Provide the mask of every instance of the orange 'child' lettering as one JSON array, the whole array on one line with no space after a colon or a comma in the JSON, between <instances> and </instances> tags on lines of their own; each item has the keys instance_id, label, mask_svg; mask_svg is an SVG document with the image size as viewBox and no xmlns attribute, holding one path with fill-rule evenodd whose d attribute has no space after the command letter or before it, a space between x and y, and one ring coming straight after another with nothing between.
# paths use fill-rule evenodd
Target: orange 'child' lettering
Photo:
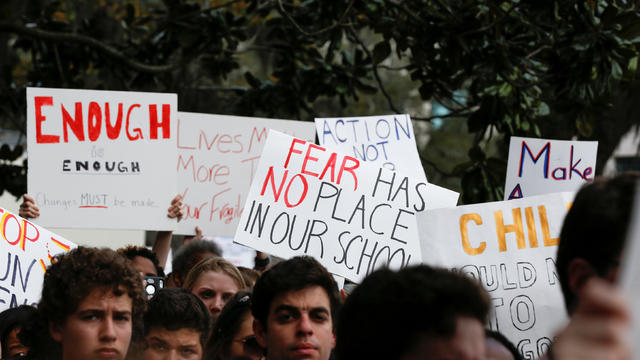
<instances>
[{"instance_id":1,"label":"orange 'child' lettering","mask_svg":"<svg viewBox=\"0 0 640 360\"><path fill-rule=\"evenodd\" d=\"M59 143L59 136L53 135L48 135L42 134L42 124L46 119L46 117L42 115L42 106L53 106L53 98L50 96L37 96L34 98L35 106L36 134L36 143Z\"/></svg>"}]
</instances>

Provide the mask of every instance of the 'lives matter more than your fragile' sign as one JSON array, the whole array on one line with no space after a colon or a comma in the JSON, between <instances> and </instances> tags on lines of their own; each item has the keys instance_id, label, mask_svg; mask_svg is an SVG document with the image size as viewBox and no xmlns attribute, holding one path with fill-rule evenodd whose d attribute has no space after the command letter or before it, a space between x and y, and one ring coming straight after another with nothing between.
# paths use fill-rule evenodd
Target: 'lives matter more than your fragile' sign
<instances>
[{"instance_id":1,"label":"'lives matter more than your fragile' sign","mask_svg":"<svg viewBox=\"0 0 640 360\"><path fill-rule=\"evenodd\" d=\"M23 305L34 305L39 301L46 268L50 265L51 258L57 254L69 251L77 245L5 209L0 208L0 311Z\"/></svg>"},{"instance_id":2,"label":"'lives matter more than your fragile' sign","mask_svg":"<svg viewBox=\"0 0 640 360\"><path fill-rule=\"evenodd\" d=\"M233 241L279 257L288 258L299 255L312 255L331 272L357 282L379 266L387 265L395 269L421 262L415 214L430 208L451 207L457 205L458 193L364 162L346 154L337 153L320 146L274 131L270 131Z\"/></svg>"},{"instance_id":3,"label":"'lives matter more than your fragile' sign","mask_svg":"<svg viewBox=\"0 0 640 360\"><path fill-rule=\"evenodd\" d=\"M554 336L565 323L567 318L555 264L560 231L567 209L563 195L558 193L530 197L516 200L461 206L456 208L431 210L418 214L423 263L453 269L479 280L488 292L493 306L488 325L493 330L499 331L512 341L526 358L537 358L546 352Z\"/></svg>"},{"instance_id":4,"label":"'lives matter more than your fragile' sign","mask_svg":"<svg viewBox=\"0 0 640 360\"><path fill-rule=\"evenodd\" d=\"M178 234L193 234L196 225L202 228L205 233L213 236L232 237L235 232L244 203L270 128L313 142L315 135L315 125L311 122L218 115L179 112L177 140L178 153L174 171L177 171L179 193L183 195L184 212L185 217L178 225Z\"/></svg>"},{"instance_id":5,"label":"'lives matter more than your fragile' sign","mask_svg":"<svg viewBox=\"0 0 640 360\"><path fill-rule=\"evenodd\" d=\"M418 154L412 122L408 114L398 114L394 115L335 118L316 118L315 122L320 145L352 156L360 161L371 162L389 169L426 181L426 176Z\"/></svg>"},{"instance_id":6,"label":"'lives matter more than your fragile' sign","mask_svg":"<svg viewBox=\"0 0 640 360\"><path fill-rule=\"evenodd\" d=\"M51 227L169 230L175 229L176 221L168 218L166 211L177 192L177 183L174 165L176 153L177 95L173 94L84 90L27 88L28 190L40 208L39 224Z\"/></svg>"},{"instance_id":7,"label":"'lives matter more than your fragile' sign","mask_svg":"<svg viewBox=\"0 0 640 360\"><path fill-rule=\"evenodd\" d=\"M504 200L516 199L536 195L559 192L575 192L586 182L594 179L598 141L577 141L555 140L533 138L511 137L504 194Z\"/></svg>"}]
</instances>

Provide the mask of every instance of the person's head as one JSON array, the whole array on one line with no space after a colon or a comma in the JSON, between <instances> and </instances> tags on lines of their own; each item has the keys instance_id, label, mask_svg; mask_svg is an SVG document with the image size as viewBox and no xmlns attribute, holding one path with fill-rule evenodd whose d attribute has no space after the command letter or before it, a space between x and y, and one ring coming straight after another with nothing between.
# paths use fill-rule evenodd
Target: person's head
<instances>
[{"instance_id":1,"label":"person's head","mask_svg":"<svg viewBox=\"0 0 640 360\"><path fill-rule=\"evenodd\" d=\"M175 254L172 261L172 272L171 276L174 284L179 287L184 287L184 283L187 275L192 268L198 263L204 259L216 256L217 257L222 257L222 251L218 245L212 241L202 240L192 240L187 244L178 249Z\"/></svg>"},{"instance_id":2,"label":"person's head","mask_svg":"<svg viewBox=\"0 0 640 360\"><path fill-rule=\"evenodd\" d=\"M482 359L484 355L484 332L483 325L487 317L490 306L488 295L478 283L462 275L447 270L421 265L400 270L396 272L386 269L376 271L367 277L346 300L339 317L337 329L337 343L335 353L337 360L354 359L400 359L404 360L421 359L428 355L430 359L452 358L461 359Z\"/></svg>"},{"instance_id":3,"label":"person's head","mask_svg":"<svg viewBox=\"0 0 640 360\"><path fill-rule=\"evenodd\" d=\"M14 357L26 355L30 349L22 343L18 336L24 326L36 316L37 311L34 307L26 305L22 305L15 308L8 309L0 313L0 335L1 353L3 359L11 359Z\"/></svg>"},{"instance_id":4,"label":"person's head","mask_svg":"<svg viewBox=\"0 0 640 360\"><path fill-rule=\"evenodd\" d=\"M164 273L162 268L155 253L145 247L129 245L125 247L118 249L118 253L119 253L132 261L134 267L140 272L142 276L157 276L164 277Z\"/></svg>"},{"instance_id":5,"label":"person's head","mask_svg":"<svg viewBox=\"0 0 640 360\"><path fill-rule=\"evenodd\" d=\"M571 314L577 305L579 300L577 296L583 286L590 277L595 276L615 281L621 254L625 243L627 228L629 224L634 197L636 183L640 177L640 173L624 173L611 178L599 178L583 186L576 195L573 203L565 218L561 232L556 261L558 275L567 310Z\"/></svg>"},{"instance_id":6,"label":"person's head","mask_svg":"<svg viewBox=\"0 0 640 360\"><path fill-rule=\"evenodd\" d=\"M140 276L129 260L112 250L80 247L67 253L56 256L45 274L41 299L38 305L38 313L45 321L51 338L59 345L63 360L81 360L106 358L115 359L123 359L127 352L133 335L141 336L142 320L145 303Z\"/></svg>"},{"instance_id":7,"label":"person's head","mask_svg":"<svg viewBox=\"0 0 640 360\"><path fill-rule=\"evenodd\" d=\"M147 310L144 315L144 333L146 345L143 356L144 360L160 360L164 359L187 360L201 360L210 329L210 315L204 304L194 295L186 290L177 288L162 289L149 301Z\"/></svg>"},{"instance_id":8,"label":"person's head","mask_svg":"<svg viewBox=\"0 0 640 360\"><path fill-rule=\"evenodd\" d=\"M253 291L252 313L255 319L253 325L255 336L262 347L266 348L267 358L271 360L303 358L327 360L335 344L334 325L340 301L337 286L331 274L313 258L306 256L293 258L279 263L268 270L256 281Z\"/></svg>"},{"instance_id":9,"label":"person's head","mask_svg":"<svg viewBox=\"0 0 640 360\"><path fill-rule=\"evenodd\" d=\"M211 257L201 261L193 267L186 277L184 284L184 288L193 293L205 304L209 311L214 323L222 309L229 299L237 292L245 288L246 286L239 270L232 264L223 258L217 257Z\"/></svg>"},{"instance_id":10,"label":"person's head","mask_svg":"<svg viewBox=\"0 0 640 360\"><path fill-rule=\"evenodd\" d=\"M263 355L264 351L257 342L253 330L253 317L251 314L252 294L248 291L239 291L225 306L222 311L216 322L207 351L208 355L207 358L211 360L231 360L240 357L245 357L254 360L259 360Z\"/></svg>"},{"instance_id":11,"label":"person's head","mask_svg":"<svg viewBox=\"0 0 640 360\"><path fill-rule=\"evenodd\" d=\"M238 269L242 275L242 276L247 287L248 288L252 288L257 280L260 276L260 272L256 271L258 270L250 269L245 267L239 266Z\"/></svg>"}]
</instances>

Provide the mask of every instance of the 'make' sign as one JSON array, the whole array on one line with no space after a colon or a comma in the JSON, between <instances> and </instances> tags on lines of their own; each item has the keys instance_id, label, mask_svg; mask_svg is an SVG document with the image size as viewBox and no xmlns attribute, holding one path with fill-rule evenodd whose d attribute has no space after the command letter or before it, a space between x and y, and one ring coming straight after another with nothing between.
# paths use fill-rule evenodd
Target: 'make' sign
<instances>
[{"instance_id":1,"label":"'make' sign","mask_svg":"<svg viewBox=\"0 0 640 360\"><path fill-rule=\"evenodd\" d=\"M553 336L565 321L566 315L555 264L559 233L567 208L562 194L549 194L515 200L462 206L451 209L440 209L427 211L418 215L423 262L430 265L451 268L474 278L480 282L489 293L494 309L488 323L491 329L499 331L509 338L527 359L537 358L546 352Z\"/></svg>"},{"instance_id":2,"label":"'make' sign","mask_svg":"<svg viewBox=\"0 0 640 360\"><path fill-rule=\"evenodd\" d=\"M77 246L73 243L47 230L0 207L0 260L2 264L0 268L0 311L23 305L34 305L39 301L45 272L51 261L52 256L69 250Z\"/></svg>"},{"instance_id":3,"label":"'make' sign","mask_svg":"<svg viewBox=\"0 0 640 360\"><path fill-rule=\"evenodd\" d=\"M177 98L174 94L34 88L27 88L28 191L35 199L40 209L39 223L54 227L70 227L163 230L172 230L175 226L175 220L167 219L166 210L177 191L175 170L173 166L176 157L175 134Z\"/></svg>"},{"instance_id":4,"label":"'make' sign","mask_svg":"<svg viewBox=\"0 0 640 360\"><path fill-rule=\"evenodd\" d=\"M505 200L517 199L533 195L561 192L568 192L577 191L583 183L594 179L598 143L594 141L570 141L515 137L511 137L505 187Z\"/></svg>"},{"instance_id":5,"label":"'make' sign","mask_svg":"<svg viewBox=\"0 0 640 360\"><path fill-rule=\"evenodd\" d=\"M425 182L426 178L417 150L411 119L408 114L397 114L395 115L355 117L345 118L316 118L315 122L320 145L352 156L360 161L372 162L380 166L414 177Z\"/></svg>"},{"instance_id":6,"label":"'make' sign","mask_svg":"<svg viewBox=\"0 0 640 360\"><path fill-rule=\"evenodd\" d=\"M235 236L235 242L284 258L307 254L315 257L331 272L357 282L379 266L389 266L396 269L421 262L415 214L428 209L456 206L458 196L455 192L363 162L352 156L331 151L323 147L270 130Z\"/></svg>"}]
</instances>

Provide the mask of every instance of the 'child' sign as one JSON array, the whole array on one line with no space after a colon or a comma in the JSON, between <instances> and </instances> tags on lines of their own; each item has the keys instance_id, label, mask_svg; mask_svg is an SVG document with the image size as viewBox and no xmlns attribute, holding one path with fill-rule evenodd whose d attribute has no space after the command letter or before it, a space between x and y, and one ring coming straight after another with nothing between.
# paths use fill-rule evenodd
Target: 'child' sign
<instances>
[{"instance_id":1,"label":"'child' sign","mask_svg":"<svg viewBox=\"0 0 640 360\"><path fill-rule=\"evenodd\" d=\"M595 172L598 141L570 141L515 137L511 137L505 187L505 200L516 199L534 195L561 192L577 191L584 182L593 180Z\"/></svg>"},{"instance_id":2,"label":"'child' sign","mask_svg":"<svg viewBox=\"0 0 640 360\"><path fill-rule=\"evenodd\" d=\"M170 230L175 227L175 221L167 218L166 209L177 192L175 171L172 164L176 157L175 134L177 96L172 94L58 89L27 88L28 190L40 208L39 223L54 227L62 227Z\"/></svg>"},{"instance_id":3,"label":"'child' sign","mask_svg":"<svg viewBox=\"0 0 640 360\"><path fill-rule=\"evenodd\" d=\"M538 358L547 351L557 330L567 319L555 264L560 229L567 211L563 194L548 194L510 201L494 202L427 211L418 215L423 262L430 265L450 268L477 279L489 293L493 307L489 321L489 327L506 335L527 359Z\"/></svg>"},{"instance_id":4,"label":"'child' sign","mask_svg":"<svg viewBox=\"0 0 640 360\"><path fill-rule=\"evenodd\" d=\"M421 262L415 214L428 209L456 206L458 193L358 160L350 155L335 152L320 146L270 130L235 236L236 242L279 257L288 258L298 255L312 255L331 272L357 282L380 266L399 268Z\"/></svg>"}]
</instances>

